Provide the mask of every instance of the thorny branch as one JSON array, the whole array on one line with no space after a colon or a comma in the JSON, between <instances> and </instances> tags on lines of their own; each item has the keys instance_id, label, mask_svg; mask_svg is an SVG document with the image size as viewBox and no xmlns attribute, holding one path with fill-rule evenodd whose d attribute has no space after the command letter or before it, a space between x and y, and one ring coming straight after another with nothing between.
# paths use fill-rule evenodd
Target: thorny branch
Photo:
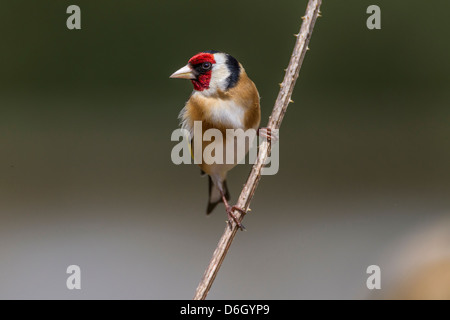
<instances>
[{"instance_id":1,"label":"thorny branch","mask_svg":"<svg viewBox=\"0 0 450 320\"><path fill-rule=\"evenodd\" d=\"M320 10L321 0L309 0L307 7L305 16L301 17L303 21L299 33L295 35L297 39L283 82L280 85L280 90L268 123L268 129L279 129L289 103L292 102L291 97L305 54L308 49L308 45L317 17L320 16ZM194 300L204 300L208 293L235 236L238 229L237 225L233 223L231 228L227 226L214 252L211 260L197 288L194 298ZM254 165L247 181L242 190L239 198L236 206L247 210L249 206L261 177L261 172L270 150L270 142L264 140L259 147L258 159ZM244 215L237 211L234 212L239 221L242 221Z\"/></svg>"}]
</instances>

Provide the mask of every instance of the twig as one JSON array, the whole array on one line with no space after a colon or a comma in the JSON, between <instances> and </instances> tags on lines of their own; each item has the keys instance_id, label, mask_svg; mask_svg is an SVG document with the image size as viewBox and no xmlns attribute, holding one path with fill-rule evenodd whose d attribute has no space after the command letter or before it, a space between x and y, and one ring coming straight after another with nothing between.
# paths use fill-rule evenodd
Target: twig
<instances>
[{"instance_id":1,"label":"twig","mask_svg":"<svg viewBox=\"0 0 450 320\"><path fill-rule=\"evenodd\" d=\"M301 28L299 34L296 34L297 40L283 81L280 85L280 90L267 126L270 129L279 129L288 105L292 101L291 97L305 54L308 49L308 45L315 23L320 11L321 0L309 0ZM233 223L231 228L227 225L223 234L214 252L211 260L197 288L194 298L194 300L201 300L205 299L234 238L238 229L237 225ZM269 152L270 146L269 142L263 141L259 147L258 158L243 189L237 202L237 206L247 210L252 199L261 176L261 171L267 158ZM240 212L234 211L238 221L242 221L244 216Z\"/></svg>"}]
</instances>

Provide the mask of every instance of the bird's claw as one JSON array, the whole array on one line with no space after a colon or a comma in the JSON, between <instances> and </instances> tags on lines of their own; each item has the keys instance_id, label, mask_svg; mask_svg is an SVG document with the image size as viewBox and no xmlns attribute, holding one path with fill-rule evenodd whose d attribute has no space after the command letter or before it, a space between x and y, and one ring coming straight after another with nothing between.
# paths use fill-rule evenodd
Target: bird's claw
<instances>
[{"instance_id":1,"label":"bird's claw","mask_svg":"<svg viewBox=\"0 0 450 320\"><path fill-rule=\"evenodd\" d=\"M238 211L245 215L246 213L247 212L243 209L239 207L235 206L231 206L226 209L226 210L228 217L228 223L231 230L232 226L232 222L234 221L236 224L241 230L242 231L246 231L246 229L240 222L233 212L234 211Z\"/></svg>"},{"instance_id":2,"label":"bird's claw","mask_svg":"<svg viewBox=\"0 0 450 320\"><path fill-rule=\"evenodd\" d=\"M262 127L258 129L258 134L259 136L264 138L270 142L274 143L278 142L279 138L279 134L277 129L273 129L266 127Z\"/></svg>"}]
</instances>

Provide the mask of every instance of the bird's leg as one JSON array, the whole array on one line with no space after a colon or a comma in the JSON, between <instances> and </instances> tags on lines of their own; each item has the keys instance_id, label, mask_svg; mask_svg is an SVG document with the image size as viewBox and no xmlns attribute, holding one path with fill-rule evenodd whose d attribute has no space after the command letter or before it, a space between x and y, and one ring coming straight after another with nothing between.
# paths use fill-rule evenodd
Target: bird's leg
<instances>
[{"instance_id":1,"label":"bird's leg","mask_svg":"<svg viewBox=\"0 0 450 320\"><path fill-rule=\"evenodd\" d=\"M273 130L270 128L266 127L262 127L257 130L257 134L261 137L265 138L269 142L271 142L276 143L279 139L278 130Z\"/></svg>"},{"instance_id":2,"label":"bird's leg","mask_svg":"<svg viewBox=\"0 0 450 320\"><path fill-rule=\"evenodd\" d=\"M234 210L241 212L242 214L246 214L245 210L235 205L234 206L230 206L222 190L220 190L221 195L225 206L228 217L228 222L231 229L232 223L230 222L234 221L236 224L241 230L242 231L246 230L246 228L240 223L238 219L233 212Z\"/></svg>"}]
</instances>

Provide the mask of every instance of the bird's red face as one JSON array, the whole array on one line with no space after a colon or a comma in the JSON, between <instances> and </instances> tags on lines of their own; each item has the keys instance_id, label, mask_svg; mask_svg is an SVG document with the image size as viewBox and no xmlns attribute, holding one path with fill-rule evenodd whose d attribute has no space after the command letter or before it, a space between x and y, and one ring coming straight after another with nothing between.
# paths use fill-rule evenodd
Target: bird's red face
<instances>
[{"instance_id":1,"label":"bird's red face","mask_svg":"<svg viewBox=\"0 0 450 320\"><path fill-rule=\"evenodd\" d=\"M171 78L179 78L190 79L194 86L194 90L201 91L209 89L211 79L212 75L212 67L216 62L214 58L214 54L207 52L202 52L195 55L189 59L188 64L171 75Z\"/></svg>"},{"instance_id":2,"label":"bird's red face","mask_svg":"<svg viewBox=\"0 0 450 320\"><path fill-rule=\"evenodd\" d=\"M242 69L238 61L230 55L212 50L199 53L190 58L187 65L177 71L170 76L172 78L179 78L188 79L192 81L195 90L203 95L210 96L215 94L219 91L224 92L236 86L239 80Z\"/></svg>"},{"instance_id":3,"label":"bird's red face","mask_svg":"<svg viewBox=\"0 0 450 320\"><path fill-rule=\"evenodd\" d=\"M216 63L213 54L207 53L199 53L191 58L188 63L195 71L195 74L198 74L196 78L191 80L194 86L194 89L198 91L202 91L209 88L210 83L211 79L212 69L213 64Z\"/></svg>"}]
</instances>

